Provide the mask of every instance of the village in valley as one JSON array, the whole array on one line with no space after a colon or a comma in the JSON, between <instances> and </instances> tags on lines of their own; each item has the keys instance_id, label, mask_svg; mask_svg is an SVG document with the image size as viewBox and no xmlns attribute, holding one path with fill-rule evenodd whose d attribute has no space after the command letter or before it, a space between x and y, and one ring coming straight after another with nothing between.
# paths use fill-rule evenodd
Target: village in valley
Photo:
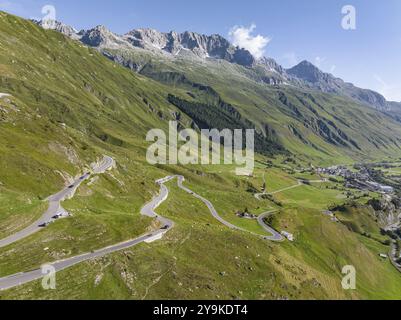
<instances>
[{"instance_id":1,"label":"village in valley","mask_svg":"<svg viewBox=\"0 0 401 320\"><path fill-rule=\"evenodd\" d=\"M351 205L353 202L372 207L378 216L386 216L389 220L382 223L381 233L389 236L391 239L389 243L390 248L389 252L379 252L378 255L381 259L389 259L396 268L401 271L401 163L376 163L368 164L340 165L328 167L315 167L311 164L309 168L302 168L294 169L287 165L291 161L286 161L282 163L286 166L285 171L292 176L295 176L298 181L298 185L291 186L268 194L267 187L268 182L263 178L264 182L262 188L262 193L254 194L257 199L263 199L276 200L275 195L283 191L303 186L314 185L320 185L329 189L333 188L342 191L345 199L349 199L345 202ZM326 216L334 223L342 223L336 213L343 206L333 205L322 211L322 214ZM246 208L245 212L240 211L236 212L236 216L243 219L258 220L258 215L248 212ZM281 235L291 242L295 241L295 235L284 230Z\"/></svg>"},{"instance_id":2,"label":"village in valley","mask_svg":"<svg viewBox=\"0 0 401 320\"><path fill-rule=\"evenodd\" d=\"M380 257L384 259L390 258L390 260L395 267L401 271L401 250L400 246L401 232L401 208L399 204L401 203L400 191L401 183L401 172L398 164L386 163L380 163L367 165L361 164L356 164L351 169L346 166L334 166L326 168L320 168L314 169L317 175L322 176L328 176L335 179L340 178L344 183L344 187L348 189L353 189L380 194L384 203L393 203L397 222L384 226L382 232L390 236L392 239L391 249L389 253L380 253ZM334 221L338 221L331 211L326 211L325 214L331 216ZM373 206L381 202L372 200L368 203ZM373 210L383 210L381 204Z\"/></svg>"},{"instance_id":3,"label":"village in valley","mask_svg":"<svg viewBox=\"0 0 401 320\"><path fill-rule=\"evenodd\" d=\"M344 178L346 188L356 189L365 191L376 192L387 194L391 194L394 193L394 187L386 185L384 185L377 181L375 181L376 178L372 174L372 170L362 165L354 165L355 171L350 170L345 166L335 166L327 168L320 168L316 169L316 173L320 175L326 175L340 177Z\"/></svg>"}]
</instances>

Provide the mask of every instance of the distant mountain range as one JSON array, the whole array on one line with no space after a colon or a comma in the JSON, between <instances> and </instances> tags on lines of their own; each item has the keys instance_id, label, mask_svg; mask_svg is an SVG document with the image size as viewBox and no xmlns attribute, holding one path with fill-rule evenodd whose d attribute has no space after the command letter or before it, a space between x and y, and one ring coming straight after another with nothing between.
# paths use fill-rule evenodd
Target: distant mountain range
<instances>
[{"instance_id":1,"label":"distant mountain range","mask_svg":"<svg viewBox=\"0 0 401 320\"><path fill-rule=\"evenodd\" d=\"M150 53L163 55L167 58L210 59L224 60L247 68L257 70L261 81L271 85L290 85L304 89L309 89L348 97L393 116L401 112L401 102L391 102L386 100L384 96L372 90L359 88L329 73L325 73L308 61L303 61L292 68L286 69L281 66L273 59L265 57L257 60L248 50L234 46L225 38L216 34L209 36L187 31L183 33L172 32L166 33L151 29L135 29L123 35L117 35L101 25L89 30L78 31L72 27L56 21L33 21L44 28L58 31L73 39L78 40L87 45L98 49L108 57L120 63L133 69L138 69L139 64L135 61L123 59L120 53L137 49L144 50Z\"/></svg>"}]
</instances>

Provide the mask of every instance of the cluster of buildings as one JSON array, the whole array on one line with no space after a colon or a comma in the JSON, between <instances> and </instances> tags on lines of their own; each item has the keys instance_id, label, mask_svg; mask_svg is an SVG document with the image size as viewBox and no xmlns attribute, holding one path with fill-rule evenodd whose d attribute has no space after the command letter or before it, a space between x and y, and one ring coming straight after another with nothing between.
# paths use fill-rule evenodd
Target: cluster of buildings
<instances>
[{"instance_id":1,"label":"cluster of buildings","mask_svg":"<svg viewBox=\"0 0 401 320\"><path fill-rule=\"evenodd\" d=\"M316 169L317 174L323 174L333 176L343 177L346 181L345 187L368 191L386 193L384 194L389 194L394 192L394 188L390 186L386 186L381 184L374 181L371 176L368 169L366 167L362 167L359 171L355 172L351 170L344 166L335 166L327 168L320 168Z\"/></svg>"},{"instance_id":2,"label":"cluster of buildings","mask_svg":"<svg viewBox=\"0 0 401 320\"><path fill-rule=\"evenodd\" d=\"M333 167L325 168L317 168L316 171L319 174L324 174L332 176L339 176L348 179L368 180L370 176L368 171L365 167L358 172L354 172L344 166L331 166Z\"/></svg>"},{"instance_id":3,"label":"cluster of buildings","mask_svg":"<svg viewBox=\"0 0 401 320\"><path fill-rule=\"evenodd\" d=\"M390 194L394 192L394 188L390 186L385 186L373 181L350 180L346 182L346 187L349 188L372 191L373 192L378 192L388 194Z\"/></svg>"},{"instance_id":4,"label":"cluster of buildings","mask_svg":"<svg viewBox=\"0 0 401 320\"><path fill-rule=\"evenodd\" d=\"M249 212L237 212L236 215L241 218L252 219L257 219L258 217L257 215L248 213Z\"/></svg>"}]
</instances>

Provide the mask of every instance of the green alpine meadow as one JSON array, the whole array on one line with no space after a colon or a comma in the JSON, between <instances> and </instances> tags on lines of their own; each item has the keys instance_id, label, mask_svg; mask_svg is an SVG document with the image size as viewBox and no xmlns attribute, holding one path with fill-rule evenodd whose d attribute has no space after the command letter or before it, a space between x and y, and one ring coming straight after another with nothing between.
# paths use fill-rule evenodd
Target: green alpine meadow
<instances>
[{"instance_id":1,"label":"green alpine meadow","mask_svg":"<svg viewBox=\"0 0 401 320\"><path fill-rule=\"evenodd\" d=\"M323 71L318 64L301 59L289 69L265 54L261 56L255 48L235 41L242 33L239 27L230 31L230 38L217 34L207 35L189 30L167 32L143 28L119 34L102 25L79 31L58 20L22 18L5 10L0 12L0 300L347 300L401 300L401 104L373 90L363 89ZM149 162L150 147L158 141L151 132L168 137L153 156L157 159L166 151L168 161ZM227 162L227 152L244 155L253 155L251 172L237 174L246 164L234 156ZM170 161L178 154L189 156L194 157L186 163ZM176 137L171 132L171 123L177 124ZM233 130L243 133L238 139Z\"/></svg>"}]
</instances>

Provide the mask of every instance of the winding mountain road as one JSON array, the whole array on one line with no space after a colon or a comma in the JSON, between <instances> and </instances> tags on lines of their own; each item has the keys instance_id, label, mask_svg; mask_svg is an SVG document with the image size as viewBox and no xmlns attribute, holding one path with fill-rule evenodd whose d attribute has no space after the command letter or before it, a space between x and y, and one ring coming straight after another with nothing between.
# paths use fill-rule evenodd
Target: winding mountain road
<instances>
[{"instance_id":1,"label":"winding mountain road","mask_svg":"<svg viewBox=\"0 0 401 320\"><path fill-rule=\"evenodd\" d=\"M174 226L174 223L170 220L160 216L154 211L159 205L167 199L168 195L168 188L163 184L173 179L175 177L168 177L157 182L160 186L160 194L143 207L140 214L154 218L155 218L162 223L163 227L160 229L141 236L140 237L95 251L55 262L50 264L54 268L55 272L61 271L83 262L86 261L102 257L109 254L130 248L144 242L146 243L154 241L159 239ZM24 284L40 279L44 276L41 268L31 271L17 274L2 278L0 278L0 291L5 290Z\"/></svg>"},{"instance_id":2,"label":"winding mountain road","mask_svg":"<svg viewBox=\"0 0 401 320\"><path fill-rule=\"evenodd\" d=\"M184 186L183 183L186 179L182 176L178 176L178 184L179 188L192 195L196 198L202 201L208 208L214 218L224 225L231 229L237 230L251 234L262 238L266 240L275 241L284 241L284 237L279 233L275 230L264 223L264 218L267 214L271 214L275 212L275 211L263 214L262 213L263 218L258 220L258 222L262 227L265 231L272 235L265 236L252 232L234 225L227 221L222 218L217 212L213 205L210 201L195 193L191 190Z\"/></svg>"},{"instance_id":3,"label":"winding mountain road","mask_svg":"<svg viewBox=\"0 0 401 320\"><path fill-rule=\"evenodd\" d=\"M276 242L284 241L284 237L278 232L265 223L265 218L276 213L277 211L278 210L273 210L260 214L257 220L260 226L267 232L272 234L272 236L265 237L265 239L272 241L278 241Z\"/></svg>"},{"instance_id":4,"label":"winding mountain road","mask_svg":"<svg viewBox=\"0 0 401 320\"><path fill-rule=\"evenodd\" d=\"M295 185L281 189L268 193L269 192L258 193L254 195L257 200L262 200L261 197L265 195L273 195L289 190L296 188L297 188L303 185L303 184L299 179L297 185Z\"/></svg>"},{"instance_id":5,"label":"winding mountain road","mask_svg":"<svg viewBox=\"0 0 401 320\"><path fill-rule=\"evenodd\" d=\"M266 240L277 241L283 241L284 239L280 234L265 224L263 220L269 214L273 214L274 211L263 214L260 218L259 222L265 230L271 234L271 236L263 236L249 231L234 225L221 218L210 201L195 193L183 185L185 178L182 176L169 176L155 182L160 186L160 193L143 207L141 211L142 215L157 219L161 223L161 228L137 238L88 253L55 262L47 265L53 266L56 273L88 260L99 258L112 253L127 249L142 243L148 243L159 240L169 231L174 227L174 222L157 214L155 210L168 198L169 192L165 184L173 179L177 178L178 187L202 201L207 206L213 217L223 224L231 229L242 231L258 236ZM41 268L32 271L15 274L0 279L0 291L5 290L40 279L45 276ZM49 209L53 213L61 208L60 203L67 195L72 196L71 190L64 190L48 199L53 207ZM98 173L103 172L114 165L114 159L105 159L105 162L94 171ZM85 175L73 185L75 190L81 182L89 177ZM28 230L26 234L22 234L12 239L19 239L28 235ZM36 224L34 224L34 229L36 228Z\"/></svg>"},{"instance_id":6,"label":"winding mountain road","mask_svg":"<svg viewBox=\"0 0 401 320\"><path fill-rule=\"evenodd\" d=\"M72 198L80 185L91 176L91 173L87 173L74 181L70 186L55 194L46 199L49 203L49 206L46 212L36 221L31 225L24 229L4 239L0 240L0 248L4 247L21 240L41 230L50 223L53 222L60 217L64 217L68 215L68 212L61 206L61 202ZM93 174L99 174L103 173L114 166L114 161L111 157L105 156L104 157L101 163L93 165Z\"/></svg>"},{"instance_id":7,"label":"winding mountain road","mask_svg":"<svg viewBox=\"0 0 401 320\"><path fill-rule=\"evenodd\" d=\"M297 184L295 185L280 189L269 193L265 192L263 193L259 193L255 194L255 198L258 200L261 200L261 197L265 195L273 195L286 191L296 188L306 185L306 183L324 183L328 181L327 179L322 179L320 180L298 180Z\"/></svg>"}]
</instances>

